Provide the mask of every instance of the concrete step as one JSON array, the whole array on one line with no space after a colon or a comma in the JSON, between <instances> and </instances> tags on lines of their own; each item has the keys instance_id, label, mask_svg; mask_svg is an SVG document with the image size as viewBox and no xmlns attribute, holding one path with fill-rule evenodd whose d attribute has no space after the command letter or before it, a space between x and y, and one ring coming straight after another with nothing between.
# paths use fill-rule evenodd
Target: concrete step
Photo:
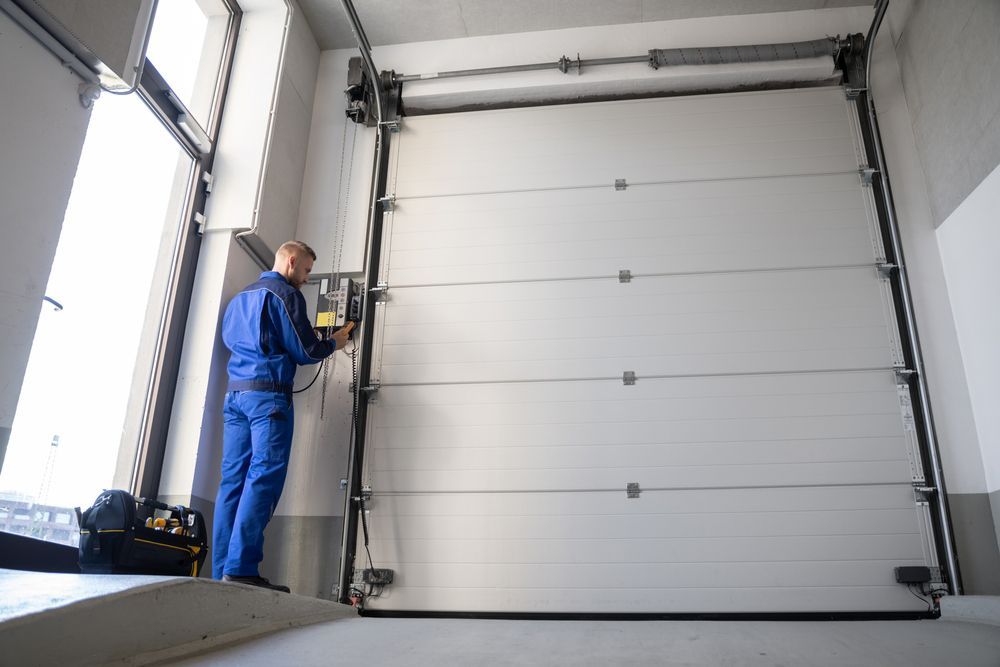
<instances>
[{"instance_id":1,"label":"concrete step","mask_svg":"<svg viewBox=\"0 0 1000 667\"><path fill-rule=\"evenodd\" d=\"M1000 626L1000 596L962 595L964 596L946 596L942 598L940 603L941 615L941 620L950 621L969 622Z\"/></svg>"},{"instance_id":2,"label":"concrete step","mask_svg":"<svg viewBox=\"0 0 1000 667\"><path fill-rule=\"evenodd\" d=\"M276 631L326 621L357 617L355 608L309 597L286 594L245 585L182 577L56 574L0 570L0 665L142 665L183 658Z\"/></svg>"}]
</instances>

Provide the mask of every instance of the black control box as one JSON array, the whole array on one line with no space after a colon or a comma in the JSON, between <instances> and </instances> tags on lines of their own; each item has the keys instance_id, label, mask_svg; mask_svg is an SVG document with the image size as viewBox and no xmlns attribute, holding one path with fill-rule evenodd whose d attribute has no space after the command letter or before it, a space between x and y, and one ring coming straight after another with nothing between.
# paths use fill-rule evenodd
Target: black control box
<instances>
[{"instance_id":1,"label":"black control box","mask_svg":"<svg viewBox=\"0 0 1000 667\"><path fill-rule=\"evenodd\" d=\"M903 566L894 568L895 578L897 583L908 584L918 584L929 583L931 579L931 575L930 568L923 566Z\"/></svg>"}]
</instances>

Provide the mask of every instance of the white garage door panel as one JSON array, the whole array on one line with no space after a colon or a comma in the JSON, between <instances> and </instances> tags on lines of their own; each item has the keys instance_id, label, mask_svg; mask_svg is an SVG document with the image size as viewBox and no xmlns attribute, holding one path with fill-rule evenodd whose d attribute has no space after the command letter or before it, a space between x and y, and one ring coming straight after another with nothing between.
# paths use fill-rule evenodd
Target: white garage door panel
<instances>
[{"instance_id":1,"label":"white garage door panel","mask_svg":"<svg viewBox=\"0 0 1000 667\"><path fill-rule=\"evenodd\" d=\"M729 598L740 610L859 609L914 609L891 589L893 566L923 563L922 542L909 489L899 486L795 490L779 489L667 492L644 492L639 500L626 500L623 494L472 494L425 496L381 496L371 512L372 545L386 565L397 568L397 579L386 602L394 608L443 608L491 611L504 608L522 595L554 612L589 610L589 598L578 598L578 591L597 592L612 611L717 611L720 589L730 589ZM882 605L838 606L841 594L831 587L881 587ZM813 506L851 508L816 511L789 508ZM474 605L462 590L481 592ZM872 505L900 505L899 509L866 509ZM779 589L760 598L760 588ZM803 606L812 594L814 607Z\"/></svg>"},{"instance_id":2,"label":"white garage door panel","mask_svg":"<svg viewBox=\"0 0 1000 667\"><path fill-rule=\"evenodd\" d=\"M844 440L795 440L782 442L666 443L623 445L590 445L584 461L572 460L563 465L568 469L593 467L610 468L683 466L692 467L707 465L717 461L733 466L845 461L892 461L899 456L900 445L895 439L886 437ZM526 447L483 446L474 444L467 446L426 446L407 448L380 449L376 454L371 469L381 471L429 470L450 470L455 471L486 470L535 469L545 467L565 453L560 447L541 445Z\"/></svg>"},{"instance_id":3,"label":"white garage door panel","mask_svg":"<svg viewBox=\"0 0 1000 667\"><path fill-rule=\"evenodd\" d=\"M715 378L715 395L685 396L685 385L704 383L705 378L647 379L629 387L613 381L577 383L586 387L583 398L567 398L560 390L570 383L552 383L468 386L466 398L450 403L441 387L386 387L373 413L369 473L384 492L587 490L624 489L628 482L639 482L645 489L891 483L909 478L910 463L905 450L898 398L890 372L855 381L855 391L839 394L830 374L768 377ZM778 460L753 450L798 442L806 447L788 459ZM671 460L667 447L651 457L651 445L687 445L687 459ZM866 437L868 447L840 447L843 429ZM738 438L747 463L718 456ZM589 440L573 441L573 435L592 430ZM494 403L482 402L482 395L503 396ZM774 394L754 384L763 378ZM781 378L785 386L774 392L774 380ZM537 396L542 386L550 391L543 397ZM483 447L494 448L492 458ZM477 465L461 464L475 458ZM827 392L815 391L827 384Z\"/></svg>"},{"instance_id":4,"label":"white garage door panel","mask_svg":"<svg viewBox=\"0 0 1000 667\"><path fill-rule=\"evenodd\" d=\"M846 479L863 484L892 483L909 475L909 463L904 460L890 461L855 461L844 463L771 464L756 466L714 466L678 468L620 467L610 470L586 468L569 469L464 471L457 475L449 471L372 471L379 479L380 487L390 492L399 489L414 493L431 493L443 488L465 492L500 489L521 492L543 490L563 491L620 488L624 490L627 482L640 480L644 488L718 488L791 485L839 485Z\"/></svg>"},{"instance_id":5,"label":"white garage door panel","mask_svg":"<svg viewBox=\"0 0 1000 667\"><path fill-rule=\"evenodd\" d=\"M869 190L860 183L857 126L841 89L814 89L531 108L406 119L393 149L389 184L397 205L387 214L379 278L390 286L377 310L373 379L380 386L368 413L363 478L373 491L367 514L374 565L394 569L395 582L367 604L370 609L472 612L639 613L923 611L927 605L894 581L893 567L937 564L927 508L915 502L913 486L919 464L912 420L905 420L894 368L901 355L889 290L875 266L884 260ZM639 498L627 498L626 486L640 486ZM623 384L624 371L635 371L635 385Z\"/></svg>"},{"instance_id":6,"label":"white garage door panel","mask_svg":"<svg viewBox=\"0 0 1000 667\"><path fill-rule=\"evenodd\" d=\"M550 520L553 532L563 521L590 520L609 526L618 517L649 517L650 524L680 516L694 517L698 521L708 521L712 515L731 515L746 526L775 517L779 520L801 514L816 514L820 516L862 519L855 534L865 534L863 527L878 519L871 511L902 510L913 514L913 490L903 485L882 486L833 487L797 488L768 488L658 491L645 494L646 503L628 499L621 491L583 494L559 493L490 494L378 495L373 501L372 521L385 525L396 523L399 531L404 524L416 532L442 530L452 534L450 521L460 522L469 519L485 523L495 519ZM652 497L657 499L656 503L647 502Z\"/></svg>"},{"instance_id":7,"label":"white garage door panel","mask_svg":"<svg viewBox=\"0 0 1000 667\"><path fill-rule=\"evenodd\" d=\"M789 553L794 553L796 562L855 560L859 558L884 561L915 560L923 557L920 534L914 521L912 534L829 535L724 537L712 538L672 536L656 539L631 537L616 540L608 538L537 539L523 540L496 538L481 540L448 539L444 540L421 539L404 542L394 539L387 541L379 539L376 527L372 529L372 546L378 549L382 559L392 561L394 550L402 563L429 564L435 566L425 571L441 573L425 581L427 585L442 585L441 575L454 579L448 566L474 563L491 565L550 564L632 564L703 563L784 562ZM481 582L475 580L479 566L470 568L470 576L463 581L454 581L456 585L474 586ZM563 586L582 583L577 572L565 578ZM891 583L892 570L883 563L882 583ZM529 576L526 571L522 583L537 578L539 573ZM714 586L716 582L690 582Z\"/></svg>"},{"instance_id":8,"label":"white garage door panel","mask_svg":"<svg viewBox=\"0 0 1000 667\"><path fill-rule=\"evenodd\" d=\"M822 611L827 613L846 612L925 611L927 607L898 584L879 586L866 585L827 587L783 587L755 585L752 572L746 574L744 588L656 587L640 582L628 587L607 588L594 586L594 579L588 579L580 586L573 589L556 589L545 585L529 588L514 585L498 587L491 584L473 588L451 587L424 587L413 589L396 586L378 604L380 608L404 611L419 611L431 609L447 612L487 613L512 609L525 613L661 613L665 610L681 610L687 614L712 613L789 613ZM484 579L496 581L496 575L491 572Z\"/></svg>"},{"instance_id":9,"label":"white garage door panel","mask_svg":"<svg viewBox=\"0 0 1000 667\"><path fill-rule=\"evenodd\" d=\"M874 368L891 366L890 340L876 271L871 267L822 271L658 277L642 278L624 284L613 280L396 289L382 312L385 316L381 364L381 383L506 381L620 377L625 369L646 376ZM418 325L435 333L431 340L419 343L408 338L406 328ZM830 326L817 326L813 318L831 318L837 321ZM679 321L692 328L680 333L675 328ZM491 323L496 330L483 331L482 323Z\"/></svg>"},{"instance_id":10,"label":"white garage door panel","mask_svg":"<svg viewBox=\"0 0 1000 667\"><path fill-rule=\"evenodd\" d=\"M625 267L635 274L675 273L813 266L834 266L870 263L882 251L873 249L870 199L862 195L857 174L640 186L617 192L610 188L406 200L391 215L391 241L388 246L388 281L394 286L615 276Z\"/></svg>"},{"instance_id":11,"label":"white garage door panel","mask_svg":"<svg viewBox=\"0 0 1000 667\"><path fill-rule=\"evenodd\" d=\"M552 522L550 516L524 515L485 515L452 516L447 522L410 520L411 514L395 515L395 525L388 524L387 519L393 509L402 509L398 498L390 507L378 507L382 512L380 537L387 545L395 540L401 543L463 539L496 541L499 536L516 534L523 540L573 540L585 536L589 539L616 539L757 537L806 536L814 534L821 526L825 535L886 535L898 533L901 526L908 527L911 534L920 534L912 508L866 510L868 520L860 526L854 511L790 511L766 513L716 514L703 512L683 514L658 513L654 515L633 513L586 516L561 516L559 523ZM670 501L664 498L667 493L650 491L646 495L661 506L669 506ZM679 492L672 492L677 502L684 500ZM443 502L449 502L445 496L440 496Z\"/></svg>"},{"instance_id":12,"label":"white garage door panel","mask_svg":"<svg viewBox=\"0 0 1000 667\"><path fill-rule=\"evenodd\" d=\"M813 174L856 171L858 166L847 119L848 107L841 91L833 89L807 91L798 96L797 106L788 106L788 93L762 93L744 96L760 98L727 108L709 99L682 98L575 107L564 117L550 109L523 109L481 113L482 118L469 119L456 115L409 123L398 153L398 170L408 176L394 189L397 198L451 194L603 185L622 177L634 182L685 180L809 173ZM489 126L489 133L482 133L483 123ZM477 140L468 140L472 131Z\"/></svg>"},{"instance_id":13,"label":"white garage door panel","mask_svg":"<svg viewBox=\"0 0 1000 667\"><path fill-rule=\"evenodd\" d=\"M383 448L399 449L567 446L727 443L740 442L750 448L756 443L781 443L799 441L828 441L832 450L842 440L889 438L902 443L903 429L893 376L890 372L641 379L633 386L624 386L620 380L598 381L384 387L371 411L372 456ZM638 421L604 420L605 410L628 410ZM786 402L794 399L812 406L806 414L790 413ZM528 423L520 417L526 409L538 409L548 416ZM760 406L758 413L748 413L748 405ZM692 417L691 410L699 409L703 418ZM405 420L396 415L406 410Z\"/></svg>"},{"instance_id":14,"label":"white garage door panel","mask_svg":"<svg viewBox=\"0 0 1000 667\"><path fill-rule=\"evenodd\" d=\"M689 589L801 586L807 588L852 585L884 586L892 583L891 574L887 578L884 563L874 566L864 563L827 560L805 563L792 572L781 563L759 562L738 564L705 562L675 563L651 565L630 571L629 567L606 568L610 572L602 573L599 566L573 562L559 563L541 563L537 565L495 564L485 567L453 562L447 570L415 563L411 572L432 588L466 587L475 588L481 585L484 573L514 588L526 588L521 583L531 576L544 576L548 588L567 589L580 586L596 588L622 588L630 590L647 587ZM580 551L586 550L586 545L580 544Z\"/></svg>"}]
</instances>

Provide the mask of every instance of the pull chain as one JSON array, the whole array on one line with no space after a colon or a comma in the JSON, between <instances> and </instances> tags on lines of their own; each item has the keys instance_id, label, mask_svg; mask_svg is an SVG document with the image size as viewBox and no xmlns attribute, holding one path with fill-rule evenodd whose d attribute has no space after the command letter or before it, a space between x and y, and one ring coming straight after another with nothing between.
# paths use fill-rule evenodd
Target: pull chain
<instances>
[{"instance_id":1,"label":"pull chain","mask_svg":"<svg viewBox=\"0 0 1000 667\"><path fill-rule=\"evenodd\" d=\"M331 253L334 259L331 267L329 289L326 296L328 303L328 312L337 312L333 307L333 293L339 288L340 272L345 234L347 213L349 210L351 173L352 173L357 131L357 124L345 120L344 129L342 136L342 148L340 162L338 189L338 200L335 218L334 237L334 247ZM326 398L330 368L333 363L333 355L323 360L320 420L324 420L325 414ZM348 163L348 170L344 168L347 143L347 126L349 122L352 126L350 155ZM328 320L326 336L328 341L332 336L334 324L334 320Z\"/></svg>"}]
</instances>

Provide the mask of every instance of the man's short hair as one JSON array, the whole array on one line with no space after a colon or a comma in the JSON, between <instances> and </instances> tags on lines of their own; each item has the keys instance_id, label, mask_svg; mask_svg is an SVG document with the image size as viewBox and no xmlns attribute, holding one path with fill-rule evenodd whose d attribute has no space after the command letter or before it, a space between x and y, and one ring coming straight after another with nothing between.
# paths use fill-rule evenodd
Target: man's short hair
<instances>
[{"instance_id":1,"label":"man's short hair","mask_svg":"<svg viewBox=\"0 0 1000 667\"><path fill-rule=\"evenodd\" d=\"M303 253L308 255L315 261L317 260L317 256L315 252L310 246L303 242L296 240L291 240L282 244L278 249L276 254L279 256L287 256L296 253Z\"/></svg>"}]
</instances>

